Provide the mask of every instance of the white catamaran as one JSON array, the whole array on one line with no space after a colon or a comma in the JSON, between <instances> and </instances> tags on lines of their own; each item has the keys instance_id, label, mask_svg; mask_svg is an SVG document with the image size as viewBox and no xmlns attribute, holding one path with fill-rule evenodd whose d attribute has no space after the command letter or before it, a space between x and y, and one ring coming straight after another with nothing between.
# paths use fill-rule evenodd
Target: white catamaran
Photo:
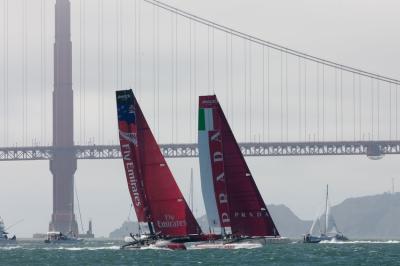
<instances>
[{"instance_id":1,"label":"white catamaran","mask_svg":"<svg viewBox=\"0 0 400 266\"><path fill-rule=\"evenodd\" d=\"M348 240L338 229L335 221L330 209L328 186L327 184L326 190L325 209L323 214L318 214L311 227L309 232L304 237L304 243L318 243L322 241L344 241Z\"/></svg>"}]
</instances>

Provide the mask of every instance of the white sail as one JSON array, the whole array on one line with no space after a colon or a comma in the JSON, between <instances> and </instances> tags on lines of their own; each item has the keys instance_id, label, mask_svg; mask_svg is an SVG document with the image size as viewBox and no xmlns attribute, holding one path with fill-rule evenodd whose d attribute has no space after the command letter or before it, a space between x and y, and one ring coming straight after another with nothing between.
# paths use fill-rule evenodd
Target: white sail
<instances>
[{"instance_id":1,"label":"white sail","mask_svg":"<svg viewBox=\"0 0 400 266\"><path fill-rule=\"evenodd\" d=\"M212 172L211 163L209 144L209 131L214 130L213 116L213 112L212 108L204 108L203 114L204 124L205 128L199 129L198 136L200 169L201 177L201 184L204 202L208 220L209 224L213 231L220 230L221 225L220 220L218 213L217 205L215 197L214 184Z\"/></svg>"},{"instance_id":2,"label":"white sail","mask_svg":"<svg viewBox=\"0 0 400 266\"><path fill-rule=\"evenodd\" d=\"M330 205L328 201L328 206L326 216L327 221L326 222L326 232L324 232L328 235L332 235L331 234L335 235L339 232L337 228L336 223L332 214L331 213L330 209Z\"/></svg>"}]
</instances>

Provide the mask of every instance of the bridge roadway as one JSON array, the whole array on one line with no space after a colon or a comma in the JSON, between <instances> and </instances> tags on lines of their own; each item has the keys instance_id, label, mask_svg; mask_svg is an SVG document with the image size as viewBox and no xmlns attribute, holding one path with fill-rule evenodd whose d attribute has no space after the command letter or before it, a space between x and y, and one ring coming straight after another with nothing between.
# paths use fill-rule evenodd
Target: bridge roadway
<instances>
[{"instance_id":1,"label":"bridge roadway","mask_svg":"<svg viewBox=\"0 0 400 266\"><path fill-rule=\"evenodd\" d=\"M300 142L252 143L240 143L239 145L244 156L304 156L327 155L366 155L372 158L378 159L387 154L400 154L400 141L345 141L341 142ZM0 148L0 161L48 160L52 158L53 153L57 149L75 153L77 159L116 159L121 158L120 148L119 145L89 145L87 146L76 146L69 148L39 147L16 147ZM164 144L159 147L166 158L190 158L198 156L198 151L197 144Z\"/></svg>"}]
</instances>

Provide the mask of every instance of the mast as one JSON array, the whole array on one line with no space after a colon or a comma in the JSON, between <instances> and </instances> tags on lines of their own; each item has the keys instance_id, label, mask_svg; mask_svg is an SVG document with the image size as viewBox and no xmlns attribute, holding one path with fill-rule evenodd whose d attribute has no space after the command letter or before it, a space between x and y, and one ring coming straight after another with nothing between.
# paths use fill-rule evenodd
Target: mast
<instances>
[{"instance_id":1,"label":"mast","mask_svg":"<svg viewBox=\"0 0 400 266\"><path fill-rule=\"evenodd\" d=\"M329 216L328 211L328 184L326 187L326 197L325 212L325 235L327 234L328 226L328 214Z\"/></svg>"}]
</instances>

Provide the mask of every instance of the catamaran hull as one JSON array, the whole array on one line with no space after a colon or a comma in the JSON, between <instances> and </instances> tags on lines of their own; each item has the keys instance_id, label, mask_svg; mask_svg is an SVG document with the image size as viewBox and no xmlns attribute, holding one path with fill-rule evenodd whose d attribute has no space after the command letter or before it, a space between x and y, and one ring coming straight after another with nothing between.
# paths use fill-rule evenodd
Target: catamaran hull
<instances>
[{"instance_id":1,"label":"catamaran hull","mask_svg":"<svg viewBox=\"0 0 400 266\"><path fill-rule=\"evenodd\" d=\"M348 238L344 237L346 236L339 235L333 236L329 236L323 235L325 236L307 236L305 237L303 242L306 243L319 243L323 241L348 241Z\"/></svg>"},{"instance_id":2,"label":"catamaran hull","mask_svg":"<svg viewBox=\"0 0 400 266\"><path fill-rule=\"evenodd\" d=\"M187 243L187 248L190 249L247 249L260 248L266 245L273 244L287 244L291 242L288 238L280 237L275 238L273 237L261 237L259 238L247 238L236 240L231 241L223 240L211 241L200 243Z\"/></svg>"},{"instance_id":3,"label":"catamaran hull","mask_svg":"<svg viewBox=\"0 0 400 266\"><path fill-rule=\"evenodd\" d=\"M174 243L173 241L169 240L150 240L152 241L140 242L134 243L130 245L126 245L122 247L121 248L121 249L130 250L134 250L152 248L164 249L173 250L186 250L186 247L184 243Z\"/></svg>"}]
</instances>

